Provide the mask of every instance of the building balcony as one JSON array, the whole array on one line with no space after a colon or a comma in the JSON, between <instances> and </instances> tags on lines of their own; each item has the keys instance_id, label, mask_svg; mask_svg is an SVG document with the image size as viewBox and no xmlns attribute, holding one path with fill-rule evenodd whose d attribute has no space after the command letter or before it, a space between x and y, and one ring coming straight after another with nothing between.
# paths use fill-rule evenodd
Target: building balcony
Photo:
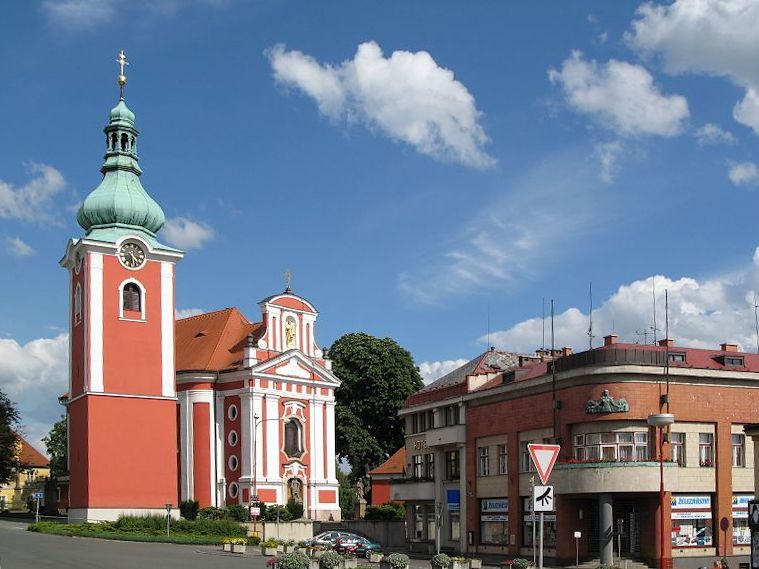
<instances>
[{"instance_id":1,"label":"building balcony","mask_svg":"<svg viewBox=\"0 0 759 569\"><path fill-rule=\"evenodd\" d=\"M645 462L606 462L560 463L555 465L548 483L554 486L556 494L595 494L601 492L621 493L644 492L659 492L660 483L659 462L649 461ZM664 483L666 491L691 491L690 487L680 488L681 471L690 469L682 469L676 463L664 462ZM520 473L520 495L530 495L530 477L534 476L536 486L541 484L537 473Z\"/></svg>"},{"instance_id":2,"label":"building balcony","mask_svg":"<svg viewBox=\"0 0 759 569\"><path fill-rule=\"evenodd\" d=\"M431 480L422 480L410 478L411 479L394 479L391 484L390 494L392 501L435 501L435 483Z\"/></svg>"},{"instance_id":3,"label":"building balcony","mask_svg":"<svg viewBox=\"0 0 759 569\"><path fill-rule=\"evenodd\" d=\"M464 444L466 441L466 432L464 424L450 426L437 428L427 431L426 435L427 447L438 447L451 445Z\"/></svg>"}]
</instances>

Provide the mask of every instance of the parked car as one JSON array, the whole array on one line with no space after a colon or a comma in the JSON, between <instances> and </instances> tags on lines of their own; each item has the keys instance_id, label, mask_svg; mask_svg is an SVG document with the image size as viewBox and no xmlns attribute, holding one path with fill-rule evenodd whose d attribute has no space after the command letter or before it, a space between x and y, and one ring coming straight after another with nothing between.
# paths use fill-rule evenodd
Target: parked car
<instances>
[{"instance_id":1,"label":"parked car","mask_svg":"<svg viewBox=\"0 0 759 569\"><path fill-rule=\"evenodd\" d=\"M334 548L339 553L351 553L359 557L364 557L368 558L370 551L380 551L382 546L366 538L359 536L351 536L353 537L342 538L337 541Z\"/></svg>"},{"instance_id":2,"label":"parked car","mask_svg":"<svg viewBox=\"0 0 759 569\"><path fill-rule=\"evenodd\" d=\"M320 533L308 540L306 540L306 544L311 546L316 545L324 546L332 548L339 539L345 537L354 536L350 532L340 531L327 531Z\"/></svg>"}]
</instances>

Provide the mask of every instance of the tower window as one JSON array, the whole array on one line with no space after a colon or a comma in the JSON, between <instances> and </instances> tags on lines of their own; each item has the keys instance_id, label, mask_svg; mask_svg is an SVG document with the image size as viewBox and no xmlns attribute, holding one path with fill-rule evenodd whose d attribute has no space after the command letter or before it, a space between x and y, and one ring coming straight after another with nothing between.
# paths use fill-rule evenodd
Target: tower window
<instances>
[{"instance_id":1,"label":"tower window","mask_svg":"<svg viewBox=\"0 0 759 569\"><path fill-rule=\"evenodd\" d=\"M126 133L122 133L121 137L120 150L124 152L128 151L129 143L129 138L127 134Z\"/></svg>"},{"instance_id":2,"label":"tower window","mask_svg":"<svg viewBox=\"0 0 759 569\"><path fill-rule=\"evenodd\" d=\"M303 452L302 437L302 427L299 421L292 419L285 423L284 431L285 439L285 453L290 457L298 458L302 456Z\"/></svg>"},{"instance_id":3,"label":"tower window","mask_svg":"<svg viewBox=\"0 0 759 569\"><path fill-rule=\"evenodd\" d=\"M82 319L82 288L80 283L77 283L74 296L74 326L78 325Z\"/></svg>"},{"instance_id":4,"label":"tower window","mask_svg":"<svg viewBox=\"0 0 759 569\"><path fill-rule=\"evenodd\" d=\"M114 152L117 148L117 142L118 138L116 133L112 133L111 135L111 139L110 150Z\"/></svg>"},{"instance_id":5,"label":"tower window","mask_svg":"<svg viewBox=\"0 0 759 569\"><path fill-rule=\"evenodd\" d=\"M122 292L123 310L126 311L141 312L141 291L139 286L134 283L127 283L124 287Z\"/></svg>"}]
</instances>

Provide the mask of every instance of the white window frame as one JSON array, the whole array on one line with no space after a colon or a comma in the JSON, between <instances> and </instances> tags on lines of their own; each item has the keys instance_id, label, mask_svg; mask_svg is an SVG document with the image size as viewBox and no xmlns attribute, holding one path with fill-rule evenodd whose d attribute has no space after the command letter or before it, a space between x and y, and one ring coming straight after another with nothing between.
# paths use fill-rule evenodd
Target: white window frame
<instances>
[{"instance_id":1,"label":"white window frame","mask_svg":"<svg viewBox=\"0 0 759 569\"><path fill-rule=\"evenodd\" d=\"M499 444L497 448L498 448L498 461L499 459L498 474L501 475L508 475L508 449L506 444Z\"/></svg>"},{"instance_id":2,"label":"white window frame","mask_svg":"<svg viewBox=\"0 0 759 569\"><path fill-rule=\"evenodd\" d=\"M479 464L479 476L490 476L490 463L489 446L482 446L478 448Z\"/></svg>"},{"instance_id":3,"label":"white window frame","mask_svg":"<svg viewBox=\"0 0 759 569\"><path fill-rule=\"evenodd\" d=\"M126 321L139 321L143 322L146 321L146 299L147 293L146 288L139 280L132 278L128 278L119 285L118 294L119 318ZM140 291L140 301L141 319L127 318L124 316L123 293L125 286L130 283L138 286Z\"/></svg>"}]
</instances>

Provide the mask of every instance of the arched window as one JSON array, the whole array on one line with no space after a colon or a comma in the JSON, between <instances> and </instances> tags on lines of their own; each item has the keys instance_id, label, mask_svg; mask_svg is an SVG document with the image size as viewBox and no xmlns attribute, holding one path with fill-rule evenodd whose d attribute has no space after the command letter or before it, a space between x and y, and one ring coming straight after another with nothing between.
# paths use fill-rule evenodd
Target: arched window
<instances>
[{"instance_id":1,"label":"arched window","mask_svg":"<svg viewBox=\"0 0 759 569\"><path fill-rule=\"evenodd\" d=\"M122 292L123 306L124 311L128 311L141 312L141 291L139 286L134 283L127 283L124 287Z\"/></svg>"},{"instance_id":2,"label":"arched window","mask_svg":"<svg viewBox=\"0 0 759 569\"><path fill-rule=\"evenodd\" d=\"M146 291L140 282L133 279L127 279L120 284L119 288L120 318L130 320L146 321Z\"/></svg>"},{"instance_id":3,"label":"arched window","mask_svg":"<svg viewBox=\"0 0 759 569\"><path fill-rule=\"evenodd\" d=\"M80 283L77 283L74 296L74 326L78 325L82 319L82 288Z\"/></svg>"},{"instance_id":4,"label":"arched window","mask_svg":"<svg viewBox=\"0 0 759 569\"><path fill-rule=\"evenodd\" d=\"M129 138L127 134L126 133L122 133L120 143L120 147L121 151L126 152L129 150Z\"/></svg>"},{"instance_id":5,"label":"arched window","mask_svg":"<svg viewBox=\"0 0 759 569\"><path fill-rule=\"evenodd\" d=\"M286 422L284 427L285 443L285 453L290 457L298 458L302 456L303 452L302 435L302 427L300 422L294 419L291 419Z\"/></svg>"}]
</instances>

